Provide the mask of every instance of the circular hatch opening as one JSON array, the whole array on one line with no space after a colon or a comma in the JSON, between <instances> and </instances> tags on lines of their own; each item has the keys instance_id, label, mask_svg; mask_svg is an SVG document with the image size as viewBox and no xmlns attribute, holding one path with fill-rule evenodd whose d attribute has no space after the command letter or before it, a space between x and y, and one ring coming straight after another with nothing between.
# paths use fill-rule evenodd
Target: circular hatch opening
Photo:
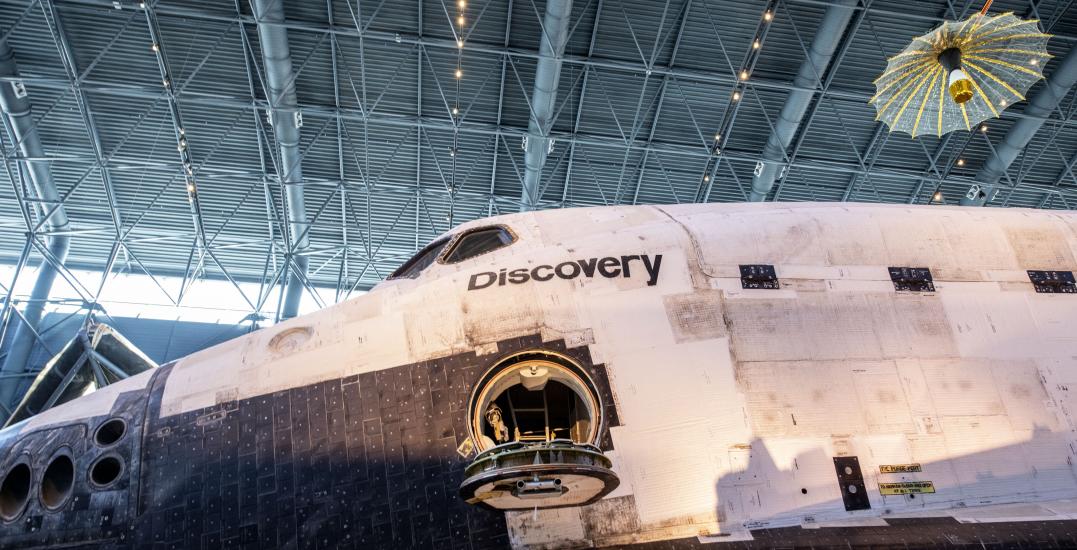
<instances>
[{"instance_id":1,"label":"circular hatch opening","mask_svg":"<svg viewBox=\"0 0 1077 550\"><path fill-rule=\"evenodd\" d=\"M95 435L95 440L99 446L108 446L118 442L125 434L126 428L126 424L122 419L116 418L108 421L99 426Z\"/></svg>"},{"instance_id":2,"label":"circular hatch opening","mask_svg":"<svg viewBox=\"0 0 1077 550\"><path fill-rule=\"evenodd\" d=\"M515 355L502 361L485 375L476 389L469 406L470 431L479 452L508 443L538 443L566 440L579 444L597 444L603 411L593 383L580 367L565 357L556 354L531 352Z\"/></svg>"},{"instance_id":3,"label":"circular hatch opening","mask_svg":"<svg viewBox=\"0 0 1077 550\"><path fill-rule=\"evenodd\" d=\"M18 517L24 508L29 498L31 481L31 471L27 463L19 463L9 470L0 484L0 516L6 521L11 521Z\"/></svg>"},{"instance_id":4,"label":"circular hatch opening","mask_svg":"<svg viewBox=\"0 0 1077 550\"><path fill-rule=\"evenodd\" d=\"M40 492L41 503L49 510L55 510L62 506L71 494L75 477L73 460L68 455L62 454L55 457L49 464L43 473Z\"/></svg>"},{"instance_id":5,"label":"circular hatch opening","mask_svg":"<svg viewBox=\"0 0 1077 550\"><path fill-rule=\"evenodd\" d=\"M96 461L92 466L90 472L91 481L98 487L104 487L112 483L118 479L123 471L123 465L119 458L112 456L105 456Z\"/></svg>"},{"instance_id":6,"label":"circular hatch opening","mask_svg":"<svg viewBox=\"0 0 1077 550\"><path fill-rule=\"evenodd\" d=\"M610 461L597 445L603 429L603 408L593 381L581 367L567 357L546 351L528 351L505 358L481 378L468 404L470 436L478 453L467 467L458 493L466 503L497 510L524 510L580 506L594 502L613 491L620 483Z\"/></svg>"}]
</instances>

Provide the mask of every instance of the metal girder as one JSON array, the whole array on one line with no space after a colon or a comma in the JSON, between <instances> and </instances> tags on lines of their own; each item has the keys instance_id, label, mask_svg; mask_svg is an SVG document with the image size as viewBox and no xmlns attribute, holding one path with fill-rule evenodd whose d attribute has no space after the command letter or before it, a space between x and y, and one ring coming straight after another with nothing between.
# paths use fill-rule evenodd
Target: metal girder
<instances>
[{"instance_id":1,"label":"metal girder","mask_svg":"<svg viewBox=\"0 0 1077 550\"><path fill-rule=\"evenodd\" d=\"M732 92L726 101L721 119L714 136L713 145L707 146L709 157L704 165L703 177L697 186L694 202L701 203L708 202L717 179L718 171L723 164L722 152L726 150L729 144L734 130L737 117L744 102L740 100L751 91L758 102L758 93L742 78L735 81ZM739 69L734 69L731 61L719 34L712 14L707 9L707 15L713 29L720 51L735 75L752 75L760 58L760 53L772 28L767 15L776 13L781 0L768 0L763 6L763 10L755 32L755 40L746 52ZM728 162L724 163L746 201L747 196L735 172ZM764 110L763 115L773 130L772 125ZM700 139L706 140L700 130Z\"/></svg>"},{"instance_id":2,"label":"metal girder","mask_svg":"<svg viewBox=\"0 0 1077 550\"><path fill-rule=\"evenodd\" d=\"M88 135L101 176L102 183L108 203L110 215L114 224L117 238L121 237L122 219L118 210L117 201L102 143L95 119L87 98L81 87L81 79L76 66L76 59L68 37L54 3L50 0L44 0L42 4L51 31L62 61L80 113Z\"/></svg>"},{"instance_id":3,"label":"metal girder","mask_svg":"<svg viewBox=\"0 0 1077 550\"><path fill-rule=\"evenodd\" d=\"M190 212L195 234L176 300L177 304L181 303L184 296L198 278L206 263L213 262L221 270L221 275L233 285L247 304L254 308L253 304L238 285L210 247L214 239L228 225L227 220L212 237L207 236L202 211L199 190L195 180L195 158L184 127L181 110L177 98L177 84L174 80L166 51L166 47L154 7L144 2L139 6L144 13L150 37L152 41L151 50L154 54L169 110L169 115L180 161L180 173L184 179ZM126 232L129 233L142 220L146 213L144 211ZM131 249L126 246L125 235L120 238L126 255L131 255ZM170 179L162 189L162 194L173 180ZM245 202L245 196L239 204Z\"/></svg>"},{"instance_id":4,"label":"metal girder","mask_svg":"<svg viewBox=\"0 0 1077 550\"><path fill-rule=\"evenodd\" d=\"M348 277L348 234L347 195L346 191L341 190L341 220L342 252L335 293L335 298L338 302L342 294L342 284ZM330 42L331 68L335 109L340 107L340 84L338 66L338 52L337 37L332 35ZM345 179L343 132L342 128L343 122L339 118L335 120L336 128L336 140L338 160L338 178ZM333 0L326 0L326 11L329 23L334 25ZM268 269L269 262L267 260L266 265Z\"/></svg>"},{"instance_id":5,"label":"metal girder","mask_svg":"<svg viewBox=\"0 0 1077 550\"><path fill-rule=\"evenodd\" d=\"M867 19L868 9L875 0L864 0L862 8L858 10L842 44L832 60L831 65L822 84L822 89L818 97L813 103L800 129L791 153L785 161L790 168L795 162L819 111L825 103L830 107L833 113L840 121L842 117L827 94L836 78L841 64L854 43L854 39ZM869 154L877 142L882 123L877 123L871 139L863 154L857 152L856 146L848 132L844 132L846 139L850 142L854 155L858 157L858 161L863 167L866 159L871 159L866 164L872 167L882 146L869 158ZM847 201L860 176L853 176L846 186L842 200ZM777 184L777 189L774 194L775 200L779 198L786 179L782 178ZM869 20L868 25L878 43L878 36ZM879 44L881 55L886 56ZM883 147L887 140L883 139ZM844 131L844 122L841 123Z\"/></svg>"},{"instance_id":6,"label":"metal girder","mask_svg":"<svg viewBox=\"0 0 1077 550\"><path fill-rule=\"evenodd\" d=\"M709 149L696 145L654 142L648 146L643 139L627 143L623 139L592 134L563 132L550 135L565 142L617 150L628 148L642 152L669 154L693 158L708 158L713 156ZM414 184L386 181L381 182L372 190L359 180L317 179L306 178L302 186L344 186L350 193L368 193L374 196L394 195L399 197L401 192L415 194ZM948 183L956 185L967 185L975 183L970 177L925 175L922 171L888 164L883 166L876 165L871 175L887 176L917 180L922 178L928 183ZM868 171L857 161L835 160L801 155L795 166L831 173L842 173L850 175L866 175ZM234 181L262 181L264 173L245 170L204 167L200 172L203 179L222 179ZM460 189L457 197L484 201L495 200L518 209L519 198ZM758 152L739 149L725 149L720 157L729 162L755 164L758 160ZM1077 197L1077 189L1069 187L1060 188L1028 183L1020 188L1042 192ZM122 165L114 164L113 169L141 170L147 167L180 166L176 164L128 160ZM449 190L436 186L426 186L420 191L423 197L448 196ZM476 124L470 131L480 135L493 135L497 129L492 125ZM512 127L500 127L504 136L522 136L521 129ZM100 233L102 229L88 228L78 233L92 232ZM425 127L440 127L433 121L423 123ZM540 201L554 207L560 201ZM89 158L78 162L93 162ZM1004 189L1012 186L999 184Z\"/></svg>"},{"instance_id":7,"label":"metal girder","mask_svg":"<svg viewBox=\"0 0 1077 550\"><path fill-rule=\"evenodd\" d=\"M740 83L735 71L707 71L656 65L590 56L562 55L559 60L563 63L641 74L667 75L683 82L714 83L733 85ZM415 46L458 51L456 40L401 33L395 33L343 26L336 26L292 20L286 20L278 23L263 22L263 24L283 29L317 33L326 33L404 45L409 48ZM848 90L821 90L817 88L800 87L786 81L753 77L751 86L758 89L796 91L806 91L823 96L866 102L873 94ZM210 21L252 23L258 22L247 16L224 16L175 5L157 5L158 12L176 16ZM533 50L506 47L501 45L469 40L467 48L470 54L488 54L538 60L540 53ZM944 21L944 17L919 15L869 7L856 7L855 10L884 15L901 15L915 20ZM105 0L67 0L68 3L112 8L112 3ZM124 88L106 82L97 92L108 94ZM1002 118L1036 118L1007 109L1002 114ZM786 0L799 3L830 5L830 0ZM1054 123L1070 127L1077 126L1077 121L1049 119ZM41 85L49 85L49 78L26 80ZM1077 37L1054 35L1053 40L1063 39L1077 42ZM315 106L301 106L303 111L316 112L320 109Z\"/></svg>"},{"instance_id":8,"label":"metal girder","mask_svg":"<svg viewBox=\"0 0 1077 550\"><path fill-rule=\"evenodd\" d=\"M502 57L500 65L500 73L496 125L500 126L502 122L504 106L504 102L507 67L507 58ZM500 156L501 138L500 133L494 135L494 155L492 161L489 190L490 196L495 194L498 169L498 160ZM513 5L513 0L508 0L503 43L507 47L509 43L512 23ZM487 216L494 216L495 200L489 200L487 206Z\"/></svg>"},{"instance_id":9,"label":"metal girder","mask_svg":"<svg viewBox=\"0 0 1077 550\"><path fill-rule=\"evenodd\" d=\"M419 121L401 114L391 113L380 114L366 113L352 109L335 109L326 105L300 104L296 107L311 116L333 116L395 126L420 127ZM797 86L790 82L756 77L750 83L750 87L763 90L806 91L823 97L858 102L867 102L871 97L870 93L851 90L807 88ZM267 102L204 92L186 91L177 99L186 104L239 109L271 110L272 106ZM105 96L156 99L162 97L162 92L141 86L97 81L85 79L81 88ZM675 81L683 83L715 83L728 85L741 82L721 72L702 72L690 69L661 67L656 65L652 71L659 76L669 75ZM645 66L641 64L607 63L599 58L575 60L570 56L563 56L561 61L593 69L609 69L645 74ZM999 114L1002 119L1032 119L1044 121L1057 126L1077 127L1077 120L1042 117L1011 110L1006 110ZM21 79L27 83L46 88L64 90L70 86L66 81L47 77L29 77ZM451 130L452 124L430 120L429 124ZM528 57L506 52L499 52L509 57ZM469 123L461 122L460 127L462 132L467 130ZM19 79L0 76L0 82Z\"/></svg>"},{"instance_id":10,"label":"metal girder","mask_svg":"<svg viewBox=\"0 0 1077 550\"><path fill-rule=\"evenodd\" d=\"M839 0L827 9L818 28L809 51L797 74L793 84L799 88L807 88L813 91L791 91L763 150L762 159L756 169L749 197L749 201L763 201L769 193L778 175L786 166L783 161L787 158L787 151L815 94L815 90L821 82L853 16L858 0Z\"/></svg>"},{"instance_id":11,"label":"metal girder","mask_svg":"<svg viewBox=\"0 0 1077 550\"><path fill-rule=\"evenodd\" d=\"M993 147L990 156L976 175L977 184L972 186L967 194L959 201L962 206L983 206L994 197L1000 182L1007 174L1008 168L1029 143L1043 125L1044 119L1053 112L1077 81L1077 46L1071 48L1066 56L1047 79L1041 89L1029 100L1024 112L1033 118L1024 118L1015 123L1001 143Z\"/></svg>"},{"instance_id":12,"label":"metal girder","mask_svg":"<svg viewBox=\"0 0 1077 550\"><path fill-rule=\"evenodd\" d=\"M1062 180L1068 177L1077 185L1077 175L1074 171L1077 167L1077 152L1074 152L1070 159L1067 160L1057 176L1055 186L1061 185ZM1050 201L1053 195L1047 194L1041 200L1038 205L1039 208L1044 208Z\"/></svg>"},{"instance_id":13,"label":"metal girder","mask_svg":"<svg viewBox=\"0 0 1077 550\"><path fill-rule=\"evenodd\" d=\"M164 42L154 10L148 4L143 10L152 42L151 49L154 53L168 106L174 139L177 145L177 151L181 164L180 170L186 185L189 208L195 233L195 245L205 250L208 245L197 189L194 178L194 166L192 149L185 134L181 111L177 99L177 90L168 61ZM182 296L188 278L186 274L179 294ZM139 223L143 217L139 216L135 223Z\"/></svg>"},{"instance_id":14,"label":"metal girder","mask_svg":"<svg viewBox=\"0 0 1077 550\"><path fill-rule=\"evenodd\" d=\"M583 70L583 76L577 103L572 132L575 134L579 132L585 100L588 88L588 79L590 75L590 66L585 66ZM563 207L567 200L574 166L575 166L576 140L569 140L569 161L565 171L565 176L562 189L561 206ZM594 21L589 42L588 57L594 54L598 31L603 11L603 0L598 0L595 11Z\"/></svg>"},{"instance_id":15,"label":"metal girder","mask_svg":"<svg viewBox=\"0 0 1077 550\"><path fill-rule=\"evenodd\" d=\"M283 225L280 221L275 208L268 181L268 164L266 158L264 141L269 141L262 124L261 111L257 109L252 109L254 135L258 150L259 163L262 175L260 181L263 192L267 225L267 237L266 258L256 303L256 311L251 315L259 315L276 282L275 227ZM255 55L249 39L245 24L241 23L238 26L243 52L244 66L251 104L258 101L255 82L257 71L255 64ZM239 0L234 0L234 7L237 14L241 14L241 6ZM272 283L269 282L271 264L273 269Z\"/></svg>"},{"instance_id":16,"label":"metal girder","mask_svg":"<svg viewBox=\"0 0 1077 550\"><path fill-rule=\"evenodd\" d=\"M159 12L178 17L199 20L225 22L241 21L252 24L258 22L249 16L229 16L181 3L156 5ZM876 6L856 8L872 14L905 20L923 21L929 23L940 23L947 20L945 16L920 14L910 11L903 11ZM317 32L334 32L353 35L357 34L357 30L340 27L327 27L323 24L315 22L295 20L288 20L275 24L283 28ZM368 38L412 44L417 42L417 36L402 33L398 34L394 32L363 29L362 34ZM110 9L115 9L114 0L64 0L67 4ZM787 3L813 5L829 7L834 0L783 0ZM438 47L456 50L455 40L438 40ZM1077 35L1058 34L1053 39L1077 43ZM538 57L537 52L530 51L531 57Z\"/></svg>"},{"instance_id":17,"label":"metal girder","mask_svg":"<svg viewBox=\"0 0 1077 550\"><path fill-rule=\"evenodd\" d=\"M304 279L308 263L306 256L294 254L308 248L309 242L304 198L300 148L300 130L301 112L297 104L294 75L286 28L279 24L285 22L282 0L253 0L252 5L258 27L259 40L264 64L270 117L281 160L277 175L286 197L287 229L290 245L286 260L291 269L280 317L286 319L296 316L302 296Z\"/></svg>"},{"instance_id":18,"label":"metal girder","mask_svg":"<svg viewBox=\"0 0 1077 550\"><path fill-rule=\"evenodd\" d=\"M876 164L869 175L869 170L858 161L836 160L801 155L795 165L799 167L831 173L887 176L912 180L924 179L928 183L938 184L944 182L955 185L968 185L974 183L971 177L924 174L922 170L890 164L882 165ZM567 141L575 140L578 144L621 150L627 147L643 152L670 154L693 158L704 158L711 155L708 149L698 146L654 142L649 147L643 141L626 144L621 138L612 138L593 135L564 133L553 135L560 136ZM358 180L318 179L305 178L303 186L343 186L351 193L368 193L374 196L399 196L403 193L415 194L414 183L382 181L374 189L368 189L364 183ZM222 170L215 168L202 168L202 179L218 178L234 181L262 181L263 175L260 171L234 170ZM482 201L495 200L515 208L519 206L519 198L466 190L458 191L458 197ZM721 157L726 162L755 164L758 160L758 152L738 149L723 150ZM1077 197L1077 188L1067 186L1061 188L1029 183L1021 184L1022 189L1073 197ZM423 197L448 197L449 191L441 186L426 186L420 191ZM132 162L127 169L140 169L145 166L158 165ZM506 136L521 135L516 129L503 129ZM559 201L541 201L544 205L555 206ZM999 184L1007 189L1012 186Z\"/></svg>"},{"instance_id":19,"label":"metal girder","mask_svg":"<svg viewBox=\"0 0 1077 550\"><path fill-rule=\"evenodd\" d=\"M419 240L419 226L420 206L417 202L421 199L422 183L422 139L423 129L419 128L416 134L416 160L415 169L416 173L415 186L415 197L416 201L414 223L414 247L417 252L421 247ZM417 51L416 98L416 116L421 119L423 111L423 64L424 48L420 47ZM425 0L417 0L417 6L418 10L417 27L418 36L422 37L424 28L424 13L423 8ZM453 132L459 125L459 121L453 119ZM359 275L356 281L357 285L363 275ZM403 208L401 212L407 209Z\"/></svg>"},{"instance_id":20,"label":"metal girder","mask_svg":"<svg viewBox=\"0 0 1077 550\"><path fill-rule=\"evenodd\" d=\"M691 12L692 0L688 0L684 5L678 24L668 65L672 67L676 61ZM667 75L662 78L655 112L646 142L649 146L653 142L660 120L660 116L665 103L671 77ZM639 192L642 185L649 157L649 152L645 151L638 170L637 179L633 195L632 204L637 204ZM679 201L679 197L673 192L675 200ZM659 49L656 44L654 50L655 54ZM658 33L657 41L662 33Z\"/></svg>"},{"instance_id":21,"label":"metal girder","mask_svg":"<svg viewBox=\"0 0 1077 550\"><path fill-rule=\"evenodd\" d=\"M548 0L542 25L542 31L531 101L524 160L525 169L524 182L521 194L521 211L534 210L539 198L542 173L552 142L547 136L555 120L555 105L562 63L561 59L568 39L568 30L572 7L572 0Z\"/></svg>"},{"instance_id":22,"label":"metal girder","mask_svg":"<svg viewBox=\"0 0 1077 550\"><path fill-rule=\"evenodd\" d=\"M42 261L29 299L21 315L22 321L16 330L6 358L0 371L0 404L6 406L11 403L23 379L18 376L26 371L27 363L35 340L34 336L43 314L45 304L59 270L49 261ZM25 89L17 81L0 83L0 106L6 119L6 127L12 141L24 157L44 159L45 155L31 112L31 104ZM70 225L50 170L50 162L34 161L24 161L24 166L38 198L57 205L47 224L49 230L61 232L69 230ZM52 257L62 263L66 259L71 239L65 234L60 233L48 237L48 248ZM17 77L18 73L14 58L14 53L5 40L0 42L0 75ZM11 185L19 185L13 180Z\"/></svg>"},{"instance_id":23,"label":"metal girder","mask_svg":"<svg viewBox=\"0 0 1077 550\"><path fill-rule=\"evenodd\" d=\"M872 166L884 147L887 139L889 135L887 131L886 126L882 123L877 123L869 141L862 154L857 153L861 159L867 159L867 165ZM862 174L855 174L850 177L842 198L843 202L848 201L852 198Z\"/></svg>"}]
</instances>

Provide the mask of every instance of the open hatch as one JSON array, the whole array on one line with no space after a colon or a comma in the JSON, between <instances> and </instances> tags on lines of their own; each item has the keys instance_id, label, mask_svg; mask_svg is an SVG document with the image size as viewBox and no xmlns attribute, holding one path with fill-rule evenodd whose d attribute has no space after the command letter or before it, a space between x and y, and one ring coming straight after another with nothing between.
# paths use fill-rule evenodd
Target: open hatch
<instances>
[{"instance_id":1,"label":"open hatch","mask_svg":"<svg viewBox=\"0 0 1077 550\"><path fill-rule=\"evenodd\" d=\"M8 419L3 427L11 426L30 417L113 383L155 368L157 364L113 328L103 323L94 323L79 332L60 352L47 362Z\"/></svg>"},{"instance_id":2,"label":"open hatch","mask_svg":"<svg viewBox=\"0 0 1077 550\"><path fill-rule=\"evenodd\" d=\"M476 387L469 404L469 430L478 453L466 470L459 494L469 503L502 510L549 508L586 505L599 499L618 487L619 481L597 443L602 430L602 405L592 381L578 365L562 355L543 352L525 352L505 359L487 373Z\"/></svg>"}]
</instances>

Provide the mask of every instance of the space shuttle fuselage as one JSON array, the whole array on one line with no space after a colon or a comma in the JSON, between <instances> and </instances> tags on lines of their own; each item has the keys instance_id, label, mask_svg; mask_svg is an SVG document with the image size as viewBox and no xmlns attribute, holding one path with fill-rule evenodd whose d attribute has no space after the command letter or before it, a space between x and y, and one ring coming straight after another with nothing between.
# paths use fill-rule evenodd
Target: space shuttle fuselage
<instances>
[{"instance_id":1,"label":"space shuttle fuselage","mask_svg":"<svg viewBox=\"0 0 1077 550\"><path fill-rule=\"evenodd\" d=\"M1041 536L1064 542L1076 515L1077 301L1072 273L1077 267L1077 213L1048 211L807 203L614 207L521 213L467 223L431 243L392 276L365 295L215 346L41 413L0 433L0 548L87 546L111 548L565 548L650 545L662 540L679 547L730 542L759 546L876 541L897 535L904 544Z\"/></svg>"}]
</instances>

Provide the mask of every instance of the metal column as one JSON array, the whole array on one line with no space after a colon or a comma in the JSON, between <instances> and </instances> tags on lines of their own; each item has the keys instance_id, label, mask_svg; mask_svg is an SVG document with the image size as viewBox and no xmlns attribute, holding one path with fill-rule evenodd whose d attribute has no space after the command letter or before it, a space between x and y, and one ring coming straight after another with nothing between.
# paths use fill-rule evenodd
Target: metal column
<instances>
[{"instance_id":1,"label":"metal column","mask_svg":"<svg viewBox=\"0 0 1077 550\"><path fill-rule=\"evenodd\" d=\"M286 28L282 0L254 0L251 5L258 24L258 33L265 70L267 93L271 109L269 115L280 154L280 162L277 167L279 180L285 194L289 240L288 254L290 274L280 318L287 319L296 316L302 296L308 258L301 254L309 247L308 224L305 207L300 145L300 128L301 114L297 104L295 81Z\"/></svg>"},{"instance_id":2,"label":"metal column","mask_svg":"<svg viewBox=\"0 0 1077 550\"><path fill-rule=\"evenodd\" d=\"M543 23L543 28L531 102L528 129L526 137L524 183L521 196L521 211L533 210L540 199L538 195L544 166L553 142L548 136L554 122L556 97L564 51L568 38L568 29L573 0L548 0Z\"/></svg>"},{"instance_id":3,"label":"metal column","mask_svg":"<svg viewBox=\"0 0 1077 550\"><path fill-rule=\"evenodd\" d=\"M800 68L794 82L795 87L789 94L763 152L762 158L757 166L749 197L749 201L764 201L779 174L785 166L786 152L793 139L823 77L852 17L857 0L841 0L828 8L816 33L807 56Z\"/></svg>"},{"instance_id":4,"label":"metal column","mask_svg":"<svg viewBox=\"0 0 1077 550\"><path fill-rule=\"evenodd\" d=\"M19 323L7 356L0 371L0 403L11 404L23 379L18 376L27 370L29 357L35 341L34 335L43 315L45 305L58 272L56 266L43 258L29 301L22 312L23 320ZM0 82L0 108L7 119L12 141L16 143L20 155L28 159L43 159L45 154L32 117L30 99L18 81ZM24 160L24 164L31 183L46 212L55 204L55 210L48 219L47 226L50 232L55 232L48 238L48 250L57 262L65 262L69 247L69 236L61 233L69 229L69 222L50 172L49 161ZM0 41L0 77L18 77L13 51L5 41Z\"/></svg>"},{"instance_id":5,"label":"metal column","mask_svg":"<svg viewBox=\"0 0 1077 550\"><path fill-rule=\"evenodd\" d=\"M1073 47L1046 81L1044 86L1029 101L1023 113L1027 116L1018 120L1000 144L994 147L992 154L987 160L977 174L976 179L980 188L974 186L965 197L960 200L960 204L966 206L984 206L993 196L999 182L1005 175L1009 167L1029 143L1046 120L1077 81L1077 47Z\"/></svg>"}]
</instances>

